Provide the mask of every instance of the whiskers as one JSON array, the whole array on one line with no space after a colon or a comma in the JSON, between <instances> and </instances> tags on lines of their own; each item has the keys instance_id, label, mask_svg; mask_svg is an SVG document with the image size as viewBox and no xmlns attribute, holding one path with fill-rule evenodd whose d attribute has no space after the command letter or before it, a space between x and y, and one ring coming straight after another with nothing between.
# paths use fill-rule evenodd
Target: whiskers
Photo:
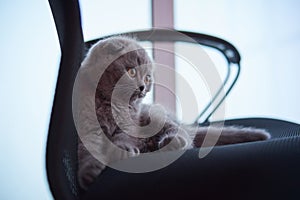
<instances>
[{"instance_id":1,"label":"whiskers","mask_svg":"<svg viewBox=\"0 0 300 200\"><path fill-rule=\"evenodd\" d=\"M134 98L134 97L138 98L142 98L146 96L146 92L144 91L140 91L140 89L136 87L131 84L117 84L114 88L115 92L119 92L117 93L122 94L123 97L126 98L130 97L130 99Z\"/></svg>"}]
</instances>

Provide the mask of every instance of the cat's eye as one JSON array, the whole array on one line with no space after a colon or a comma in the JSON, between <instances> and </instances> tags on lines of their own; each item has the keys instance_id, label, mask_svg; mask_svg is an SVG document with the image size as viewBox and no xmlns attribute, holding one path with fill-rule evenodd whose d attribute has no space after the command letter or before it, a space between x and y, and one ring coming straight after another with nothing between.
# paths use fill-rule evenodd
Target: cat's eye
<instances>
[{"instance_id":1,"label":"cat's eye","mask_svg":"<svg viewBox=\"0 0 300 200\"><path fill-rule=\"evenodd\" d=\"M152 83L151 82L152 80L150 75L147 75L144 80L146 84Z\"/></svg>"},{"instance_id":2,"label":"cat's eye","mask_svg":"<svg viewBox=\"0 0 300 200\"><path fill-rule=\"evenodd\" d=\"M131 77L135 77L136 75L136 69L132 68L127 71L129 76Z\"/></svg>"}]
</instances>

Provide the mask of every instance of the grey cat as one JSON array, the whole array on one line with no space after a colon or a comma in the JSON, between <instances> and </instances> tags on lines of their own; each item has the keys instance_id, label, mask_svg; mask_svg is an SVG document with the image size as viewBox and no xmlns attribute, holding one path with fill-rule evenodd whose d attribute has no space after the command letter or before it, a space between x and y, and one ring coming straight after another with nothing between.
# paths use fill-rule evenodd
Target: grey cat
<instances>
[{"instance_id":1,"label":"grey cat","mask_svg":"<svg viewBox=\"0 0 300 200\"><path fill-rule=\"evenodd\" d=\"M211 141L207 144L216 145L222 145L254 141L270 139L270 134L264 130L260 129L237 127L201 127L193 125L184 125L178 121L168 113L162 111L161 106L143 104L142 101L146 94L150 91L153 84L153 63L145 51L138 43L135 39L121 36L117 36L100 41L91 48L82 64L81 69L87 82L94 82L89 80L89 76L97 74L96 69L100 69L101 75L94 84L96 84L96 92L94 92L94 103L88 104L93 106L94 111L86 111L86 113L95 112L99 128L92 136L89 130L96 130L96 128L91 129L87 128L79 134L80 138L78 146L78 178L80 186L84 189L88 188L105 167L105 164L111 162L144 153L152 152L162 149L168 150L196 148L201 146L207 133L211 135ZM108 143L111 143L129 154L119 153L116 157L111 158L115 151ZM88 116L86 118L85 127L89 126Z\"/></svg>"}]
</instances>

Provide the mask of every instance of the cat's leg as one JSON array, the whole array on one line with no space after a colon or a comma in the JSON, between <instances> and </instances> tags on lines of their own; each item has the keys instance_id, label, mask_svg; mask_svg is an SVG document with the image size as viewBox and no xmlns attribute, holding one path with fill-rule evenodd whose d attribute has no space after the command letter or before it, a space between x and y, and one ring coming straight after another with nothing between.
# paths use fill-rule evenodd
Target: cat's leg
<instances>
[{"instance_id":1,"label":"cat's leg","mask_svg":"<svg viewBox=\"0 0 300 200\"><path fill-rule=\"evenodd\" d=\"M159 149L165 151L177 150L190 148L192 144L192 141L190 137L186 131L177 122L172 120L173 119L167 119L164 125L160 131L155 135L148 140L147 144L150 151L155 151Z\"/></svg>"},{"instance_id":2,"label":"cat's leg","mask_svg":"<svg viewBox=\"0 0 300 200\"><path fill-rule=\"evenodd\" d=\"M151 118L149 115L149 105L144 105L141 109L140 117L140 123L145 126L151 123L152 127L156 128L160 127L160 130L153 129L152 136L146 139L146 146L147 152L153 152L159 150L166 151L184 149L191 147L192 142L188 134L171 114L166 113L162 116L161 113L152 113Z\"/></svg>"},{"instance_id":3,"label":"cat's leg","mask_svg":"<svg viewBox=\"0 0 300 200\"><path fill-rule=\"evenodd\" d=\"M267 130L248 127L229 126L221 127L216 127L213 126L209 127L197 127L195 136L193 140L193 146L196 147L201 147L203 143L205 136L207 136L206 140L207 138L206 144L207 146L220 145L232 144L248 142L266 140L270 138L271 137L269 133L266 131Z\"/></svg>"},{"instance_id":4,"label":"cat's leg","mask_svg":"<svg viewBox=\"0 0 300 200\"><path fill-rule=\"evenodd\" d=\"M105 165L100 162L92 156L84 146L80 140L79 139L78 150L78 173L77 171L78 180L80 187L84 189L85 190L93 183L98 175L104 170L105 166Z\"/></svg>"}]
</instances>

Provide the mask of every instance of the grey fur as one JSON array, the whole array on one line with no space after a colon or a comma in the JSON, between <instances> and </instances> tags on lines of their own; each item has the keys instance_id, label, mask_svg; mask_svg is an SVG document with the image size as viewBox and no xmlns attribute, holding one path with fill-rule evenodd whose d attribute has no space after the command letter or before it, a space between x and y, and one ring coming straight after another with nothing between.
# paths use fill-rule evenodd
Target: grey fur
<instances>
[{"instance_id":1,"label":"grey fur","mask_svg":"<svg viewBox=\"0 0 300 200\"><path fill-rule=\"evenodd\" d=\"M212 146L216 140L216 145L222 145L269 139L270 135L264 130L251 128L237 127L200 127L189 125L183 125L175 119L170 114L156 111L151 112L152 107L154 110L159 108L152 105L141 104L141 99L150 91L153 83L153 69L152 62L143 48L139 46L134 39L120 36L101 41L93 47L91 49L82 65L83 70L88 65L92 65L96 62L101 68L100 52L102 59L113 54L120 52L131 45L138 47L138 49L121 55L105 69L103 74L97 84L97 88L95 94L95 109L98 121L103 132L108 139L120 148L129 152L133 155L137 155L141 153L152 152L162 148L167 150L192 148L201 146L206 135L209 131ZM109 157L110 152L110 148L105 148L105 142L87 144L79 141L78 148L78 160L79 164L78 175L80 186L86 190L106 166L100 162L87 150L86 145L92 146L102 145L103 147L100 153ZM135 69L136 74L134 77L130 77L128 69ZM160 127L156 134L147 132L157 127ZM151 78L151 82L145 82L146 76ZM209 141L206 145L210 145Z\"/></svg>"}]
</instances>

